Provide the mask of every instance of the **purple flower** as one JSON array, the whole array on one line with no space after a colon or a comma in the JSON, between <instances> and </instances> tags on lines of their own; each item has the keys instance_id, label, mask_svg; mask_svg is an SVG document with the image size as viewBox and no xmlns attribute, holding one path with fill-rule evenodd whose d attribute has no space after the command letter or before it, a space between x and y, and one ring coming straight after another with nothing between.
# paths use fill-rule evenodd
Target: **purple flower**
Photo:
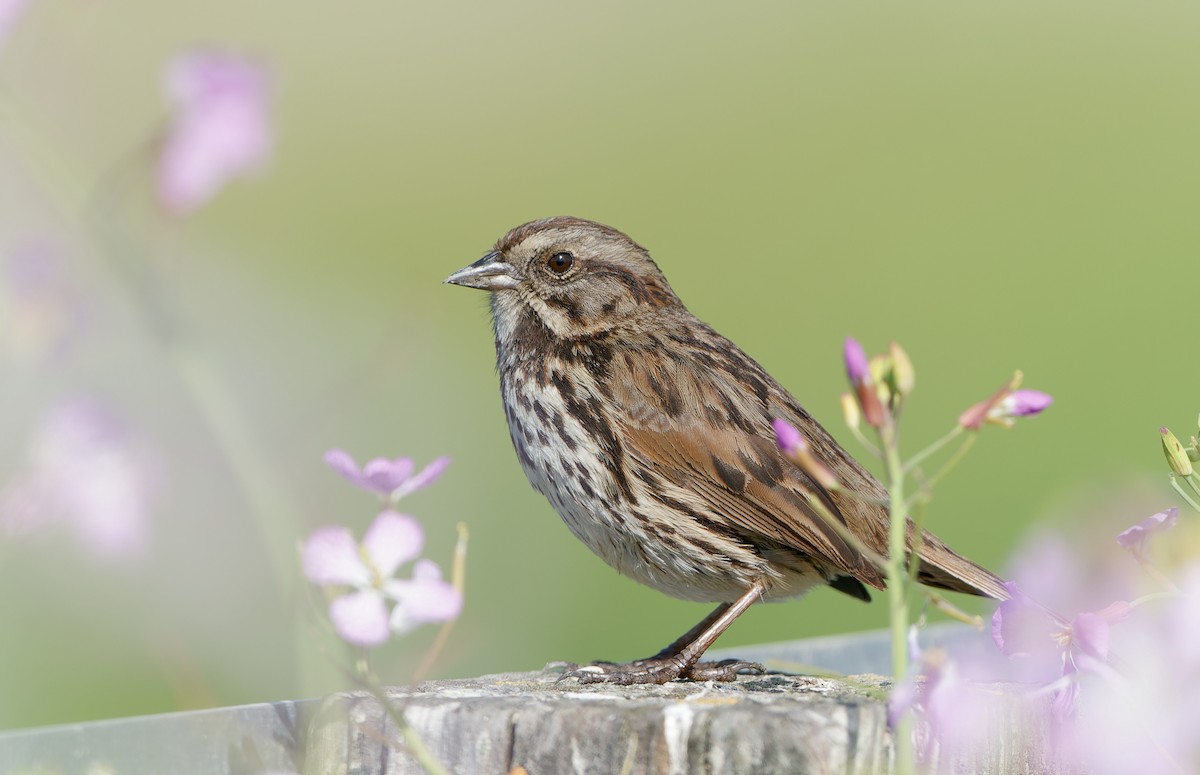
<instances>
[{"instance_id":1,"label":"purple flower","mask_svg":"<svg viewBox=\"0 0 1200 775\"><path fill-rule=\"evenodd\" d=\"M1116 538L1117 543L1137 555L1143 554L1148 541L1153 535L1171 529L1177 522L1178 508L1172 507L1164 511L1156 513L1120 533Z\"/></svg>"},{"instance_id":2,"label":"purple flower","mask_svg":"<svg viewBox=\"0 0 1200 775\"><path fill-rule=\"evenodd\" d=\"M860 343L852 337L847 337L844 344L844 360L850 383L856 387L869 382L870 374L869 362Z\"/></svg>"},{"instance_id":3,"label":"purple flower","mask_svg":"<svg viewBox=\"0 0 1200 775\"><path fill-rule=\"evenodd\" d=\"M323 459L336 471L353 484L363 489L376 493L393 502L404 496L428 486L441 475L451 462L449 457L438 457L414 476L414 464L411 458L399 458L392 460L377 458L370 460L360 469L354 459L345 451L336 448L328 451Z\"/></svg>"},{"instance_id":4,"label":"purple flower","mask_svg":"<svg viewBox=\"0 0 1200 775\"><path fill-rule=\"evenodd\" d=\"M1045 393L1033 390L1014 390L1013 386L1021 379L1019 373L1010 384L1001 388L989 398L970 407L959 416L959 424L964 428L977 431L985 422L1011 428L1016 417L1032 416L1044 411L1053 401L1052 397Z\"/></svg>"},{"instance_id":5,"label":"purple flower","mask_svg":"<svg viewBox=\"0 0 1200 775\"><path fill-rule=\"evenodd\" d=\"M30 465L0 492L0 529L12 534L31 533L61 518L78 534L88 548L100 556L123 557L143 550L149 521L149 505L156 478L143 450L128 429L110 413L90 399L75 399L62 403L49 412L36 432L30 451Z\"/></svg>"},{"instance_id":6,"label":"purple flower","mask_svg":"<svg viewBox=\"0 0 1200 775\"><path fill-rule=\"evenodd\" d=\"M324 526L310 535L302 548L302 563L305 576L312 583L325 587L349 587L353 590L337 597L330 603L330 618L339 637L351 644L366 647L378 646L385 642L392 632L404 632L422 623L447 620L458 616L462 603L458 590L443 580L436 564L428 560L417 561L412 579L400 580L393 577L401 565L416 558L423 546L423 533L419 524L413 517L388 510L379 514L368 529L360 546L346 527Z\"/></svg>"},{"instance_id":7,"label":"purple flower","mask_svg":"<svg viewBox=\"0 0 1200 775\"><path fill-rule=\"evenodd\" d=\"M8 34L19 18L27 4L28 0L0 0L0 45L2 45Z\"/></svg>"},{"instance_id":8,"label":"purple flower","mask_svg":"<svg viewBox=\"0 0 1200 775\"><path fill-rule=\"evenodd\" d=\"M1010 417L1020 417L1036 415L1045 410L1053 401L1052 397L1046 393L1034 390L1023 389L1014 391L1002 399L999 405L1000 415Z\"/></svg>"},{"instance_id":9,"label":"purple flower","mask_svg":"<svg viewBox=\"0 0 1200 775\"><path fill-rule=\"evenodd\" d=\"M1012 597L1000 604L993 616L992 625L993 640L1003 653L1013 659L1028 660L1034 663L1060 665L1059 679L1046 682L1054 689L1054 704L1057 720L1063 721L1074 709L1079 671L1106 672L1109 651L1110 625L1125 618L1132 608L1128 602L1117 601L1098 611L1079 613L1068 623L1025 595L1014 582L1004 585Z\"/></svg>"},{"instance_id":10,"label":"purple flower","mask_svg":"<svg viewBox=\"0 0 1200 775\"><path fill-rule=\"evenodd\" d=\"M994 716L995 693L983 691L964 677L963 667L971 668L969 664L960 664L941 648L921 650L917 646L914 626L909 633L911 664L908 678L894 689L888 704L888 724L894 728L903 713L913 710L918 723L914 731L917 756L927 766L935 760L943 765L972 756L986 741L990 733L989 718Z\"/></svg>"},{"instance_id":11,"label":"purple flower","mask_svg":"<svg viewBox=\"0 0 1200 775\"><path fill-rule=\"evenodd\" d=\"M259 65L230 54L204 51L179 55L168 67L165 80L165 92L175 115L159 164L158 185L160 199L168 210L177 214L188 213L208 201L229 180L257 170L264 164L272 149L272 138L268 110L268 87L266 74Z\"/></svg>"},{"instance_id":12,"label":"purple flower","mask_svg":"<svg viewBox=\"0 0 1200 775\"><path fill-rule=\"evenodd\" d=\"M808 445L800 432L792 425L781 418L776 418L772 422L778 448L786 455L792 456L808 449Z\"/></svg>"}]
</instances>

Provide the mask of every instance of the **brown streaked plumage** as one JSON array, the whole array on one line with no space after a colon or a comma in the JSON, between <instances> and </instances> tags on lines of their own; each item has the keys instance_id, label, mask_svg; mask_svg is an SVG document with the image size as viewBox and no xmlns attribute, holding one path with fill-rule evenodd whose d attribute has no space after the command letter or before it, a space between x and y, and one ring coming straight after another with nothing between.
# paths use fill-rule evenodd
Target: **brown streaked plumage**
<instances>
[{"instance_id":1,"label":"brown streaked plumage","mask_svg":"<svg viewBox=\"0 0 1200 775\"><path fill-rule=\"evenodd\" d=\"M884 489L757 362L686 310L646 250L613 227L565 216L530 222L508 232L482 259L449 277L446 282L490 291L502 397L514 448L531 484L547 498L579 539L621 573L678 598L721 603L711 616L655 657L626 665L596 665L575 672L584 681L662 682L676 678L729 678L746 663L712 665L697 660L735 617L757 600L795 597L823 583L867 601L869 587L885 587L879 571L813 512L807 498L817 496L863 542L878 554L887 554L887 518ZM932 586L996 598L1006 596L1000 578L955 553L925 530L920 543L920 580ZM847 488L869 497L865 500L826 491L778 451L770 422L778 416L803 432L815 454Z\"/></svg>"}]
</instances>

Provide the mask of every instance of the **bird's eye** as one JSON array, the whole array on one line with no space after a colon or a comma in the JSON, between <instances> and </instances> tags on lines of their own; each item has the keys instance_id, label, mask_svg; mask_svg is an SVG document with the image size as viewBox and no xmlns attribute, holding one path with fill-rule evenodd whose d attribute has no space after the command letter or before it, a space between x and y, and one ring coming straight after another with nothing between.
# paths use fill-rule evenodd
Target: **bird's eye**
<instances>
[{"instance_id":1,"label":"bird's eye","mask_svg":"<svg viewBox=\"0 0 1200 775\"><path fill-rule=\"evenodd\" d=\"M575 260L574 256L569 252L557 252L550 257L547 262L547 268L552 273L560 275L564 274L574 266Z\"/></svg>"}]
</instances>

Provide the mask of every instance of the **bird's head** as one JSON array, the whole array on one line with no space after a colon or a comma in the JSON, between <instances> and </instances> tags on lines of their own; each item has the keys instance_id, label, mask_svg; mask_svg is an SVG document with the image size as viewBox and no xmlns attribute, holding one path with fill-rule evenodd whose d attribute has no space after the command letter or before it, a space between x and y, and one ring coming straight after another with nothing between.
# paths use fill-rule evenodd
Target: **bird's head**
<instances>
[{"instance_id":1,"label":"bird's head","mask_svg":"<svg viewBox=\"0 0 1200 775\"><path fill-rule=\"evenodd\" d=\"M579 218L559 216L530 222L510 230L484 257L448 277L444 282L490 291L497 328L535 319L551 336L568 339L599 334L680 302L646 250L617 229Z\"/></svg>"}]
</instances>

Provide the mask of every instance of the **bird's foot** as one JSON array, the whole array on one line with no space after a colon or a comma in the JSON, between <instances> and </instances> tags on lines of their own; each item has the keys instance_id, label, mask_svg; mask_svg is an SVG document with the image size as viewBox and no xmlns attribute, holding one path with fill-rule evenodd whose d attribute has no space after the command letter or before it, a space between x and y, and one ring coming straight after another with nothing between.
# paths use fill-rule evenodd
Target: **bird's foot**
<instances>
[{"instance_id":1,"label":"bird's foot","mask_svg":"<svg viewBox=\"0 0 1200 775\"><path fill-rule=\"evenodd\" d=\"M761 674L766 671L762 665L735 659L727 659L719 661L699 661L689 664L678 657L656 657L621 664L598 662L585 666L569 668L559 680L574 679L581 684L606 683L620 685L649 684L663 684L676 680L733 682L739 673Z\"/></svg>"}]
</instances>

